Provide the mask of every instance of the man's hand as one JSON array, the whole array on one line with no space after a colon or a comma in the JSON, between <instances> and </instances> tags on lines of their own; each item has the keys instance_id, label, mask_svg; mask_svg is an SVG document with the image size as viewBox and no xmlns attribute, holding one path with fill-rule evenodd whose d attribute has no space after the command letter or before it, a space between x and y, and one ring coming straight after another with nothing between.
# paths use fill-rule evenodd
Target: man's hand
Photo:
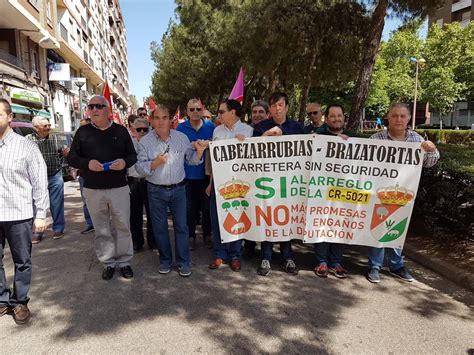
<instances>
[{"instance_id":1,"label":"man's hand","mask_svg":"<svg viewBox=\"0 0 474 355\"><path fill-rule=\"evenodd\" d=\"M421 144L421 148L427 152L434 152L436 151L436 147L434 143L428 140L426 140Z\"/></svg>"},{"instance_id":2,"label":"man's hand","mask_svg":"<svg viewBox=\"0 0 474 355\"><path fill-rule=\"evenodd\" d=\"M64 157L68 157L70 150L70 148L66 147L64 147L62 151Z\"/></svg>"},{"instance_id":3,"label":"man's hand","mask_svg":"<svg viewBox=\"0 0 474 355\"><path fill-rule=\"evenodd\" d=\"M202 152L206 149L207 149L209 145L209 141L207 140L198 140L194 142L193 142L194 144L195 142L194 147L198 152Z\"/></svg>"},{"instance_id":4,"label":"man's hand","mask_svg":"<svg viewBox=\"0 0 474 355\"><path fill-rule=\"evenodd\" d=\"M114 170L119 171L125 169L126 165L125 161L122 159L117 159L111 164L110 169L110 170Z\"/></svg>"},{"instance_id":5,"label":"man's hand","mask_svg":"<svg viewBox=\"0 0 474 355\"><path fill-rule=\"evenodd\" d=\"M247 137L241 134L236 134L235 137L236 138L240 141L244 141Z\"/></svg>"},{"instance_id":6,"label":"man's hand","mask_svg":"<svg viewBox=\"0 0 474 355\"><path fill-rule=\"evenodd\" d=\"M90 160L88 166L89 170L97 172L99 172L103 171L103 167L101 163L99 161L95 160Z\"/></svg>"},{"instance_id":7,"label":"man's hand","mask_svg":"<svg viewBox=\"0 0 474 355\"><path fill-rule=\"evenodd\" d=\"M344 140L348 140L349 138L349 136L345 134L340 133L340 134L337 135L337 136L342 138Z\"/></svg>"},{"instance_id":8,"label":"man's hand","mask_svg":"<svg viewBox=\"0 0 474 355\"><path fill-rule=\"evenodd\" d=\"M32 229L33 233L42 233L46 230L47 226L46 219L39 218L35 218L33 222L33 227Z\"/></svg>"},{"instance_id":9,"label":"man's hand","mask_svg":"<svg viewBox=\"0 0 474 355\"><path fill-rule=\"evenodd\" d=\"M205 192L207 195L208 196L210 197L211 191L212 183L208 183L210 184L206 187Z\"/></svg>"},{"instance_id":10,"label":"man's hand","mask_svg":"<svg viewBox=\"0 0 474 355\"><path fill-rule=\"evenodd\" d=\"M266 131L261 135L263 136L281 136L283 134L282 129L276 126Z\"/></svg>"},{"instance_id":11,"label":"man's hand","mask_svg":"<svg viewBox=\"0 0 474 355\"><path fill-rule=\"evenodd\" d=\"M166 152L165 154L161 154L159 155L152 161L151 166L151 170L155 170L158 166L166 164L166 163L168 160L168 155Z\"/></svg>"}]
</instances>

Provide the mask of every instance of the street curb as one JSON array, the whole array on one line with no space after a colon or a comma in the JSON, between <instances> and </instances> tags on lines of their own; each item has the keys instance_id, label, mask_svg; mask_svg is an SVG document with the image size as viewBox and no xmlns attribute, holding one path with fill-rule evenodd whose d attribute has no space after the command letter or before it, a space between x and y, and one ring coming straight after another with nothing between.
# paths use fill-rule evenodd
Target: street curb
<instances>
[{"instance_id":1,"label":"street curb","mask_svg":"<svg viewBox=\"0 0 474 355\"><path fill-rule=\"evenodd\" d=\"M474 291L474 277L470 273L460 269L457 267L438 258L431 255L426 255L415 250L415 248L407 243L406 242L403 251L406 256L416 262L445 277L451 281L464 288L469 290Z\"/></svg>"}]
</instances>

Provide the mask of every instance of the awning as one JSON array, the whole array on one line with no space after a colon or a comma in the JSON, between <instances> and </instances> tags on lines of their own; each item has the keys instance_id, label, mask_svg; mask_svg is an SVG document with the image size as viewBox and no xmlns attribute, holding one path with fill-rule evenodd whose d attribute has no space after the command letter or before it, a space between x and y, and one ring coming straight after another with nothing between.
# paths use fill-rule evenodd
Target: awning
<instances>
[{"instance_id":1,"label":"awning","mask_svg":"<svg viewBox=\"0 0 474 355\"><path fill-rule=\"evenodd\" d=\"M32 111L30 110L31 109L22 105L16 104L11 104L11 108L13 113L15 113L27 115L32 115Z\"/></svg>"},{"instance_id":2,"label":"awning","mask_svg":"<svg viewBox=\"0 0 474 355\"><path fill-rule=\"evenodd\" d=\"M51 119L51 113L45 110L40 110L32 109L33 113L34 116L38 116L43 117L50 119Z\"/></svg>"}]
</instances>

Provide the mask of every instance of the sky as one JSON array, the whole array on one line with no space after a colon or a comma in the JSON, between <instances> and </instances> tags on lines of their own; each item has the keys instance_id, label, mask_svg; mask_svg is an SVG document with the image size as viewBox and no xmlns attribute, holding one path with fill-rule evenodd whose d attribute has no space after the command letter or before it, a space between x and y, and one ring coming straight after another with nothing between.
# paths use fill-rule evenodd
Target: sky
<instances>
[{"instance_id":1,"label":"sky","mask_svg":"<svg viewBox=\"0 0 474 355\"><path fill-rule=\"evenodd\" d=\"M129 93L136 96L140 105L143 103L143 98L150 96L151 77L154 70L154 64L151 59L150 54L150 43L153 41L160 42L163 34L166 32L170 20L175 18L174 10L176 5L173 0L121 0L120 4L127 32L128 56ZM386 22L383 34L383 39L387 40L391 31L395 30L400 26L401 22L397 19L389 18ZM426 36L427 28L427 21L421 33L424 38Z\"/></svg>"}]
</instances>

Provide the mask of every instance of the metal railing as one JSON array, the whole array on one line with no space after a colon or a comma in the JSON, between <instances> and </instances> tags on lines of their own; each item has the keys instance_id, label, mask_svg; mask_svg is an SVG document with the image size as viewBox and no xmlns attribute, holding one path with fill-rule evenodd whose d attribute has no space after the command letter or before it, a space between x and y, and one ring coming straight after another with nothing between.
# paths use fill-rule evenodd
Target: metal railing
<instances>
[{"instance_id":1,"label":"metal railing","mask_svg":"<svg viewBox=\"0 0 474 355\"><path fill-rule=\"evenodd\" d=\"M25 66L22 60L21 60L15 56L14 56L9 53L2 50L0 50L0 60L4 61L23 70L26 70Z\"/></svg>"}]
</instances>

